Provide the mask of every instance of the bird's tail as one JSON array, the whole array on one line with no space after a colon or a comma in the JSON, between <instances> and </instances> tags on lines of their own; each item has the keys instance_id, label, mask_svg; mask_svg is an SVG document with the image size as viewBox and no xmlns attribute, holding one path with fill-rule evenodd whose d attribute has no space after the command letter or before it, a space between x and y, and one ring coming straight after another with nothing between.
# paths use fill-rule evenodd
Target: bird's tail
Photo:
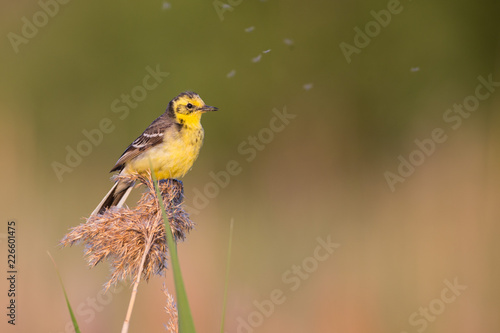
<instances>
[{"instance_id":1,"label":"bird's tail","mask_svg":"<svg viewBox=\"0 0 500 333\"><path fill-rule=\"evenodd\" d=\"M135 183L128 181L119 179L121 180L116 181L114 185L111 189L102 200L92 213L91 216L104 213L106 209L113 206L122 207L131 191Z\"/></svg>"}]
</instances>

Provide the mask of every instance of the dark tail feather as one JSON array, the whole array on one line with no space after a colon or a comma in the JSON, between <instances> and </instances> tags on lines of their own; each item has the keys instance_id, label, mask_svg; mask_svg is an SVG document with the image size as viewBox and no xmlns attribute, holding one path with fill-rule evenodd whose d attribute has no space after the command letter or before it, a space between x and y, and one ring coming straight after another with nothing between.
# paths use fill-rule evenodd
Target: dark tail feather
<instances>
[{"instance_id":1,"label":"dark tail feather","mask_svg":"<svg viewBox=\"0 0 500 333\"><path fill-rule=\"evenodd\" d=\"M134 182L130 182L118 180L95 209L91 215L95 215L104 213L104 211L110 207L115 206L120 207L124 204L126 199L128 196L134 185Z\"/></svg>"}]
</instances>

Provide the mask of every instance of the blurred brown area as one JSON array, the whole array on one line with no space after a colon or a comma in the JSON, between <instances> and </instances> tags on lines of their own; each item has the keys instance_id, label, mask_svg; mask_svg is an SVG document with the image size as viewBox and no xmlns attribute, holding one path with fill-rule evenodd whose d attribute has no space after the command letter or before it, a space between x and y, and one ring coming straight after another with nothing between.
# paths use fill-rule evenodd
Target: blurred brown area
<instances>
[{"instance_id":1,"label":"blurred brown area","mask_svg":"<svg viewBox=\"0 0 500 333\"><path fill-rule=\"evenodd\" d=\"M2 36L0 95L2 162L0 202L0 266L5 276L7 220L17 221L18 290L16 326L6 324L7 281L1 278L2 332L70 332L69 317L57 276L45 251L50 251L57 262L83 332L119 332L131 293L128 285L105 295L101 291L109 273L106 263L89 270L82 259L82 246L62 250L57 244L64 234L91 212L111 186L108 172L125 149L180 91L193 90L220 112L204 115L205 143L198 160L184 180L186 203L197 226L178 250L197 332L217 332L220 328L229 225L234 218L234 234L225 332L498 332L500 307L499 266L500 135L499 6L498 1L331 1L234 1L225 9L210 1L136 3L132 2L35 2L1 3ZM174 292L170 270L166 276L140 285L130 331L162 332L167 321L162 283ZM435 130L441 131L441 143L431 138Z\"/></svg>"}]
</instances>

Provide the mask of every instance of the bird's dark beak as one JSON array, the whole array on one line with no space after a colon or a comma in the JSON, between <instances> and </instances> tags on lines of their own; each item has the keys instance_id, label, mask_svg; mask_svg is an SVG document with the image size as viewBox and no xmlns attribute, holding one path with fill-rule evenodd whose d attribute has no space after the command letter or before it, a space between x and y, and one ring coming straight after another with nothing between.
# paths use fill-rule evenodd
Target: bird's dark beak
<instances>
[{"instance_id":1,"label":"bird's dark beak","mask_svg":"<svg viewBox=\"0 0 500 333\"><path fill-rule=\"evenodd\" d=\"M205 105L199 109L201 110L199 111L206 112L216 111L219 109L216 107Z\"/></svg>"}]
</instances>

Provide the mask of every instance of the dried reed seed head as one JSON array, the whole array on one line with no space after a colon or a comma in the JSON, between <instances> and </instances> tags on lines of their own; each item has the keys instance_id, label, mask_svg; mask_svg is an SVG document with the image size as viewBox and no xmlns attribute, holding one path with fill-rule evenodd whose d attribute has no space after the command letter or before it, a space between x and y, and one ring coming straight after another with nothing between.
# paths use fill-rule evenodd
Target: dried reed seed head
<instances>
[{"instance_id":1,"label":"dried reed seed head","mask_svg":"<svg viewBox=\"0 0 500 333\"><path fill-rule=\"evenodd\" d=\"M111 207L102 214L90 216L85 223L71 229L60 242L64 246L70 246L76 243L85 243L84 255L89 265L93 267L103 260L107 260L111 267L111 278L105 285L106 289L119 281L134 278L140 270L141 259L145 251L148 250L142 273L143 279L148 280L153 274L162 275L167 266L167 247L165 230L161 211L152 180L149 176L117 176L132 182L137 181L147 186L147 191L143 193L136 207L132 209L124 207ZM173 235L176 241L185 239L187 233L193 228L194 224L182 207L183 197L183 187L182 182L175 179L168 179L159 181L159 189L161 193ZM149 239L150 241L150 249L146 250Z\"/></svg>"},{"instance_id":2,"label":"dried reed seed head","mask_svg":"<svg viewBox=\"0 0 500 333\"><path fill-rule=\"evenodd\" d=\"M166 297L167 297L167 301L165 306L164 309L168 317L168 320L166 325L165 326L166 330L170 333L178 333L178 313L177 306L172 295L169 293L164 283L162 290Z\"/></svg>"}]
</instances>

